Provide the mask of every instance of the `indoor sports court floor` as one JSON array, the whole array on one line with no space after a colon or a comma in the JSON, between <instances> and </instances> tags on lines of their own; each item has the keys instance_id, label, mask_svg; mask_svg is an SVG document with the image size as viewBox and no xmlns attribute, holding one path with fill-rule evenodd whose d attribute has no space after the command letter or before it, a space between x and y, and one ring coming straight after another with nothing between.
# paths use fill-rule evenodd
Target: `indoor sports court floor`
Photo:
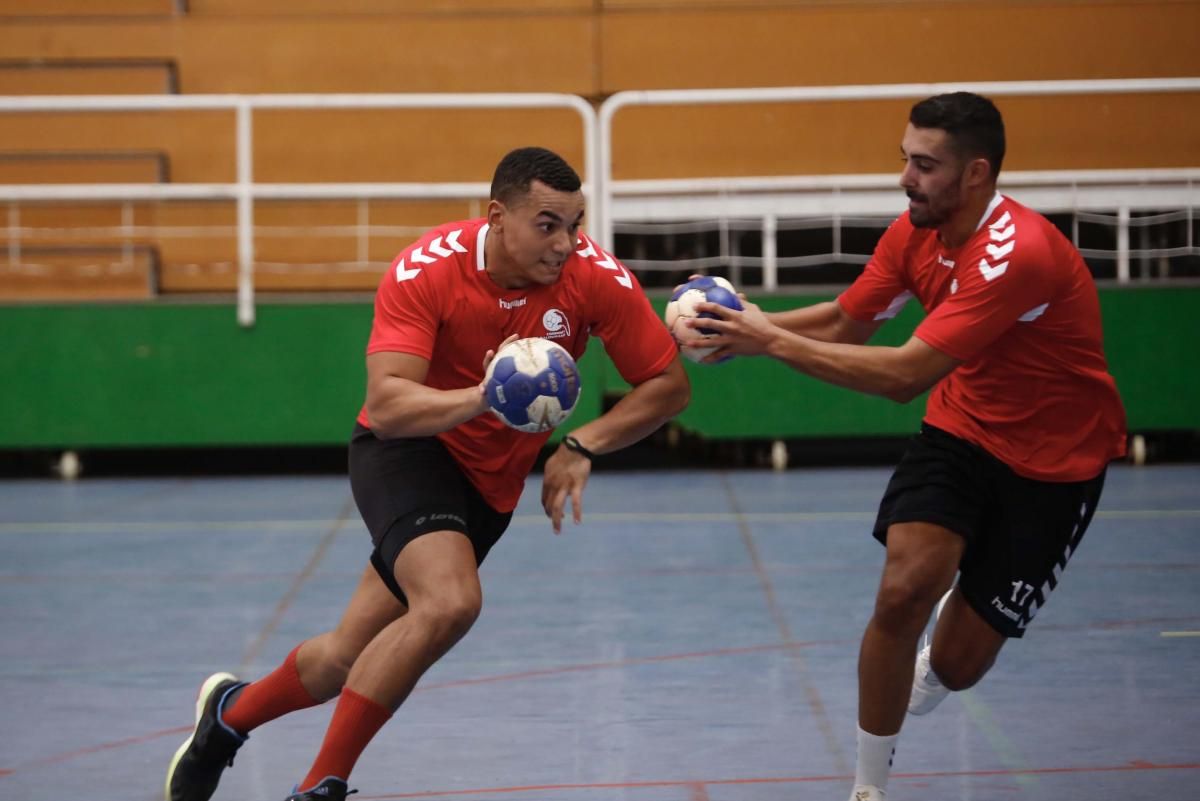
<instances>
[{"instance_id":1,"label":"indoor sports court floor","mask_svg":"<svg viewBox=\"0 0 1200 801\"><path fill-rule=\"evenodd\" d=\"M845 801L854 764L856 654L884 553L867 532L889 471L880 468L763 472L597 473L585 499L585 523L555 538L539 510L536 476L509 532L484 565L485 611L471 634L432 672L364 754L352 778L360 799L462 799L466 801ZM190 729L195 690L207 674L227 668L252 678L274 667L298 641L333 624L363 565L368 542L341 477L156 480L11 481L0 484L0 799L157 799L168 760ZM986 799L1200 799L1200 466L1114 467L1098 516L1060 587L1023 642L1011 643L982 686L949 699L929 717L907 720L889 793L895 801ZM256 730L217 792L216 801L280 801L307 769L332 707L326 704Z\"/></svg>"}]
</instances>

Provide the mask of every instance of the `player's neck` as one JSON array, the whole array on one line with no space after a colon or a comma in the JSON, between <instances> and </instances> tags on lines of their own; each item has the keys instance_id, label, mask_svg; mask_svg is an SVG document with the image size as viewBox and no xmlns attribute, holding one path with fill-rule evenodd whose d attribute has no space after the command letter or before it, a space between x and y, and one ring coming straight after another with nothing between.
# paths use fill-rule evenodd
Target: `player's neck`
<instances>
[{"instance_id":1,"label":"player's neck","mask_svg":"<svg viewBox=\"0 0 1200 801\"><path fill-rule=\"evenodd\" d=\"M938 228L938 238L947 249L956 249L966 243L979 228L983 217L996 194L994 186L990 186L985 190L974 193L966 203L952 216L950 220Z\"/></svg>"},{"instance_id":2,"label":"player's neck","mask_svg":"<svg viewBox=\"0 0 1200 801\"><path fill-rule=\"evenodd\" d=\"M494 229L489 228L484 241L484 263L485 271L492 282L502 289L522 289L529 285L529 281L524 279L520 276L515 264L507 258L499 238Z\"/></svg>"}]
</instances>

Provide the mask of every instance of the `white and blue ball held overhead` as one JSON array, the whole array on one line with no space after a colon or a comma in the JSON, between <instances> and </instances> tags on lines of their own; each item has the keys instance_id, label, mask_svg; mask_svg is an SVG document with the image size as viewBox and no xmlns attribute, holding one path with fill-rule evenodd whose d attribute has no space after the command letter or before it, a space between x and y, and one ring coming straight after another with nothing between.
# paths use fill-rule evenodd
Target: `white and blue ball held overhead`
<instances>
[{"instance_id":1,"label":"white and blue ball held overhead","mask_svg":"<svg viewBox=\"0 0 1200 801\"><path fill-rule=\"evenodd\" d=\"M547 339L534 337L517 340L501 348L487 369L485 380L485 390L488 404L495 415L508 426L524 432L537 433L551 430L566 420L576 406L581 387L579 372L575 361L568 351Z\"/></svg>"},{"instance_id":2,"label":"white and blue ball held overhead","mask_svg":"<svg viewBox=\"0 0 1200 801\"><path fill-rule=\"evenodd\" d=\"M665 311L665 321L683 356L697 363L714 351L715 347L706 347L703 342L716 334L715 330L701 327L693 328L686 325L686 320L694 318L714 318L718 316L710 312L696 312L695 304L707 301L740 311L743 307L732 284L722 277L702 276L679 286L672 295Z\"/></svg>"}]
</instances>

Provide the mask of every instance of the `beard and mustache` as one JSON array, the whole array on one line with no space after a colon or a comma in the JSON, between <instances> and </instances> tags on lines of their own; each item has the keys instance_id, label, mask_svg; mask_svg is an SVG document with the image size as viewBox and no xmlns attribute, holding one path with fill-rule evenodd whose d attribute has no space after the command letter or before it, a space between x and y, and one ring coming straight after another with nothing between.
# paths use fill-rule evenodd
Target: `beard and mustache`
<instances>
[{"instance_id":1,"label":"beard and mustache","mask_svg":"<svg viewBox=\"0 0 1200 801\"><path fill-rule=\"evenodd\" d=\"M958 205L958 195L948 190L943 202L936 204L932 203L929 195L922 194L911 190L906 190L906 196L911 200L922 205L918 207L909 206L910 221L915 228L935 228L946 222Z\"/></svg>"}]
</instances>

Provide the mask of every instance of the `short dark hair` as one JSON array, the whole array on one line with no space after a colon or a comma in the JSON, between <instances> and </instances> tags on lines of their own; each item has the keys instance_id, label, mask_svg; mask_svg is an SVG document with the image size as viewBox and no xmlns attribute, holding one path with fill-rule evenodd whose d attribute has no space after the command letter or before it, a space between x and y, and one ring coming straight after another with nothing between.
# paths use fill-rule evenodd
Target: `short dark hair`
<instances>
[{"instance_id":1,"label":"short dark hair","mask_svg":"<svg viewBox=\"0 0 1200 801\"><path fill-rule=\"evenodd\" d=\"M989 162L994 178L999 174L1005 153L1005 131L1001 113L990 99L970 92L956 92L932 96L915 104L910 111L909 122L917 128L932 128L944 130L948 133L956 150L966 157L983 157Z\"/></svg>"},{"instance_id":2,"label":"short dark hair","mask_svg":"<svg viewBox=\"0 0 1200 801\"><path fill-rule=\"evenodd\" d=\"M552 151L538 147L527 147L514 150L505 155L496 168L491 186L490 198L507 204L519 196L527 194L533 181L538 180L556 191L569 192L579 191L581 184L581 178L566 161Z\"/></svg>"}]
</instances>

